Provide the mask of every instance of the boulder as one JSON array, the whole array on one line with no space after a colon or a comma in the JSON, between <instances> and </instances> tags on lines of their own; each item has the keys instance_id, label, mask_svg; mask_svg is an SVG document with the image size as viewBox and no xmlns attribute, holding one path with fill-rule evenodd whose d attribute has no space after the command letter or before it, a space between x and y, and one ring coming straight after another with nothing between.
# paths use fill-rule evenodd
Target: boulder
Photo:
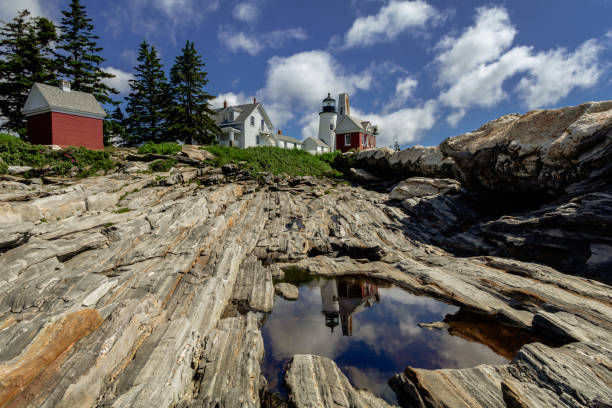
<instances>
[{"instance_id":1,"label":"boulder","mask_svg":"<svg viewBox=\"0 0 612 408\"><path fill-rule=\"evenodd\" d=\"M8 166L7 171L10 175L16 175L25 173L33 169L31 168L33 167L25 166Z\"/></svg>"},{"instance_id":2,"label":"boulder","mask_svg":"<svg viewBox=\"0 0 612 408\"><path fill-rule=\"evenodd\" d=\"M392 200L405 200L409 198L451 194L459 192L461 185L457 180L451 179L439 179L420 177L413 177L403 181L393 188L389 196Z\"/></svg>"},{"instance_id":3,"label":"boulder","mask_svg":"<svg viewBox=\"0 0 612 408\"><path fill-rule=\"evenodd\" d=\"M280 296L288 300L297 300L299 296L299 290L296 286L289 283L283 283L278 283L274 285L275 293Z\"/></svg>"},{"instance_id":4,"label":"boulder","mask_svg":"<svg viewBox=\"0 0 612 408\"><path fill-rule=\"evenodd\" d=\"M199 150L199 146L189 145L183 145L181 155L188 157L194 160L201 161L214 159L214 155L206 150Z\"/></svg>"},{"instance_id":5,"label":"boulder","mask_svg":"<svg viewBox=\"0 0 612 408\"><path fill-rule=\"evenodd\" d=\"M381 180L379 177L375 176L369 172L365 170L358 168L351 168L350 171L350 177L355 180L359 182L366 183L371 183L380 182Z\"/></svg>"}]
</instances>

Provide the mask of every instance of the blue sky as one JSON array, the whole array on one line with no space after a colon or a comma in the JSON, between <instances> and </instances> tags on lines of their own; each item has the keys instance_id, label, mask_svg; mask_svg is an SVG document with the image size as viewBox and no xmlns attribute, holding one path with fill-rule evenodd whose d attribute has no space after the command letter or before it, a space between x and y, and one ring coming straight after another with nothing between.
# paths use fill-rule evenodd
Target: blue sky
<instances>
[{"instance_id":1,"label":"blue sky","mask_svg":"<svg viewBox=\"0 0 612 408\"><path fill-rule=\"evenodd\" d=\"M379 145L391 145L396 139L402 146L437 144L447 137L470 131L503 114L579 104L587 101L612 99L612 0L515 0L511 1L425 0L410 1L354 0L297 1L263 0L82 0L95 24L106 61L103 68L118 75L112 83L125 94L135 61L138 45L145 38L159 49L163 62L168 70L186 40L192 40L203 57L209 74L209 92L218 96L217 105L226 99L231 103L248 103L254 97L264 105L275 126L286 134L301 138L316 134L321 101L329 91L336 97L341 91L350 93L351 114L380 125ZM59 22L61 9L66 9L70 0L0 0L0 18L6 20L24 7Z\"/></svg>"}]
</instances>

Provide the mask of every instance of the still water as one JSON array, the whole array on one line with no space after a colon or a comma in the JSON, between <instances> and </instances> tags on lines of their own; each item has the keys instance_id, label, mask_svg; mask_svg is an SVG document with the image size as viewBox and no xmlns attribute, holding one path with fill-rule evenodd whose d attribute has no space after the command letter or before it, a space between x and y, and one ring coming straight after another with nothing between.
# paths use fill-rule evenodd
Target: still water
<instances>
[{"instance_id":1,"label":"still water","mask_svg":"<svg viewBox=\"0 0 612 408\"><path fill-rule=\"evenodd\" d=\"M263 369L271 392L287 393L281 385L286 364L294 354L314 354L332 358L355 387L368 389L391 403L396 403L396 396L387 383L388 379L408 366L431 369L472 367L483 363L500 364L506 363L521 345L532 340L527 334L518 333L460 310L456 307L426 297L416 296L385 281L348 277L333 279L320 279L312 276L299 282L299 299L295 302L276 296L273 313L268 318L263 328L265 355ZM417 324L443 321L446 316L450 330L431 330L421 327Z\"/></svg>"}]
</instances>

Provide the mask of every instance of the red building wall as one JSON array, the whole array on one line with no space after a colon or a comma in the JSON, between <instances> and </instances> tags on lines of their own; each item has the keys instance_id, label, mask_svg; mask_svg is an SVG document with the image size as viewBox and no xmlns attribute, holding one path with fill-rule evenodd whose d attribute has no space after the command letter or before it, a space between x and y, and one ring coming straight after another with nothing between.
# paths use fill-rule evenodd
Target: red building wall
<instances>
[{"instance_id":1,"label":"red building wall","mask_svg":"<svg viewBox=\"0 0 612 408\"><path fill-rule=\"evenodd\" d=\"M90 149L99 150L103 150L103 120L61 113L52 112L52 139L54 144L64 147L71 146L82 146Z\"/></svg>"},{"instance_id":2,"label":"red building wall","mask_svg":"<svg viewBox=\"0 0 612 408\"><path fill-rule=\"evenodd\" d=\"M53 113L49 112L33 116L27 117L27 141L33 144L39 144L48 145L52 144L52 128L51 115Z\"/></svg>"},{"instance_id":3,"label":"red building wall","mask_svg":"<svg viewBox=\"0 0 612 408\"><path fill-rule=\"evenodd\" d=\"M358 151L376 147L376 141L374 135L369 135L359 132L350 133L351 139L351 143L349 147L345 143L345 135L350 134L336 134L336 149L342 152L346 152L351 149L354 149ZM365 148L362 142L362 138L365 137Z\"/></svg>"},{"instance_id":4,"label":"red building wall","mask_svg":"<svg viewBox=\"0 0 612 408\"><path fill-rule=\"evenodd\" d=\"M82 146L94 150L103 150L103 120L68 114L53 112L48 112L41 114L28 117L27 138L28 141L35 144L58 145L62 147L74 146L78 147Z\"/></svg>"}]
</instances>

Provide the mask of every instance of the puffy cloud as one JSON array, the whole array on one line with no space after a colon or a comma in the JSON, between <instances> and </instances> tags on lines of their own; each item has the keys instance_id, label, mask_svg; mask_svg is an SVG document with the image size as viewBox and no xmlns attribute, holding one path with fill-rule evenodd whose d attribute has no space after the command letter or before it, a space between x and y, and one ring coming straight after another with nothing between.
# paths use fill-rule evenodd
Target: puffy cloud
<instances>
[{"instance_id":1,"label":"puffy cloud","mask_svg":"<svg viewBox=\"0 0 612 408\"><path fill-rule=\"evenodd\" d=\"M475 24L467 29L458 37L446 36L436 47L439 53L435 60L439 71L438 84L445 87L439 97L440 103L459 109L447 118L448 123L454 126L463 117L466 109L474 106L492 107L509 96L504 88L505 81L518 75L518 84L514 90L530 109L556 103L575 88L594 86L602 73L597 59L602 47L594 40L589 40L572 52L562 48L536 53L531 46L512 46L516 31L511 24L507 11L500 7L478 8Z\"/></svg>"},{"instance_id":2,"label":"puffy cloud","mask_svg":"<svg viewBox=\"0 0 612 408\"><path fill-rule=\"evenodd\" d=\"M379 128L379 135L377 138L377 147L390 146L396 141L401 145L414 142L421 138L424 132L432 128L435 124L438 105L437 101L431 100L419 107L401 109L387 114L380 114L370 113L364 114L352 108L352 113L364 120L368 120Z\"/></svg>"},{"instance_id":3,"label":"puffy cloud","mask_svg":"<svg viewBox=\"0 0 612 408\"><path fill-rule=\"evenodd\" d=\"M293 28L273 31L265 33L253 33L237 32L227 26L221 26L218 32L218 38L230 51L235 52L242 51L254 56L260 53L263 49L268 48L276 49L281 47L290 40L303 40L307 38L305 30L301 28Z\"/></svg>"},{"instance_id":4,"label":"puffy cloud","mask_svg":"<svg viewBox=\"0 0 612 408\"><path fill-rule=\"evenodd\" d=\"M601 48L597 41L589 40L576 49L574 53L568 52L564 49L559 49L537 54L532 58L527 77L521 79L516 89L521 97L529 108L536 108L551 103L555 103L565 97L576 87L586 88L595 85L600 77L601 71L598 62L598 56Z\"/></svg>"},{"instance_id":5,"label":"puffy cloud","mask_svg":"<svg viewBox=\"0 0 612 408\"><path fill-rule=\"evenodd\" d=\"M12 20L22 10L26 9L35 17L43 17L51 18L53 13L57 7L56 0L0 0L0 20L4 22Z\"/></svg>"},{"instance_id":6,"label":"puffy cloud","mask_svg":"<svg viewBox=\"0 0 612 408\"><path fill-rule=\"evenodd\" d=\"M273 57L268 62L267 78L264 88L257 93L261 99L278 106L278 110L287 111L291 109L312 112L318 112L322 100L330 91L333 96L343 92L352 93L360 89L369 89L372 78L368 73L354 74L343 74L344 70L330 54L324 51L316 50L294 54L288 57ZM275 119L278 126L283 124L292 116L283 113L283 117Z\"/></svg>"},{"instance_id":7,"label":"puffy cloud","mask_svg":"<svg viewBox=\"0 0 612 408\"><path fill-rule=\"evenodd\" d=\"M134 79L134 75L131 73L123 71L120 69L109 66L102 68L103 71L114 75L114 78L105 78L103 81L105 84L119 91L120 94L127 95L130 90L128 81Z\"/></svg>"},{"instance_id":8,"label":"puffy cloud","mask_svg":"<svg viewBox=\"0 0 612 408\"><path fill-rule=\"evenodd\" d=\"M394 39L401 33L412 28L422 28L429 22L440 20L440 15L436 9L424 1L419 0L415 1L392 1L388 4L382 7L377 14L359 18L355 20L353 24L344 37L344 47L349 48L361 46L368 46L377 43L390 41Z\"/></svg>"},{"instance_id":9,"label":"puffy cloud","mask_svg":"<svg viewBox=\"0 0 612 408\"><path fill-rule=\"evenodd\" d=\"M436 57L436 61L440 68L439 81L444 84L454 83L467 73L472 71L482 64L495 60L512 44L516 31L511 24L507 11L499 6L491 8L477 8L476 24L468 29L459 37L447 36L440 41L436 47L441 53Z\"/></svg>"},{"instance_id":10,"label":"puffy cloud","mask_svg":"<svg viewBox=\"0 0 612 408\"><path fill-rule=\"evenodd\" d=\"M223 107L224 101L227 101L230 106L238 105L247 104L252 102L253 98L246 96L243 92L238 93L229 92L225 93L218 94L216 98L211 101L210 106L214 108L218 108Z\"/></svg>"},{"instance_id":11,"label":"puffy cloud","mask_svg":"<svg viewBox=\"0 0 612 408\"><path fill-rule=\"evenodd\" d=\"M414 90L419 83L413 78L407 77L408 78L398 80L395 90L395 97L403 102L407 100L411 97Z\"/></svg>"},{"instance_id":12,"label":"puffy cloud","mask_svg":"<svg viewBox=\"0 0 612 408\"><path fill-rule=\"evenodd\" d=\"M233 13L234 18L247 22L252 22L258 19L259 14L259 10L255 4L251 2L243 2L245 3L240 3L235 6Z\"/></svg>"}]
</instances>

